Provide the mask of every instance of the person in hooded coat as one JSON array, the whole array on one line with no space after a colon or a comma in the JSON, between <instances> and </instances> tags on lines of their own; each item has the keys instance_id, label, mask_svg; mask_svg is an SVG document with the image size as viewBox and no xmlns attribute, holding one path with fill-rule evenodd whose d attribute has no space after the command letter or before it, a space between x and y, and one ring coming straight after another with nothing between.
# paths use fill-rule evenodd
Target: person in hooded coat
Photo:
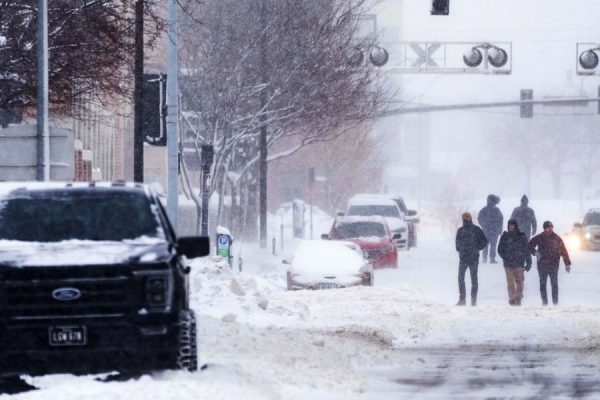
<instances>
[{"instance_id":1,"label":"person in hooded coat","mask_svg":"<svg viewBox=\"0 0 600 400\"><path fill-rule=\"evenodd\" d=\"M502 233L503 225L503 216L500 210L497 206L501 200L497 195L490 194L487 198L487 206L481 209L478 215L478 221L488 241L489 245L484 248L482 257L484 264L488 259L488 250L489 252L489 258L491 263L496 264L496 252L498 240L498 236Z\"/></svg>"},{"instance_id":2,"label":"person in hooded coat","mask_svg":"<svg viewBox=\"0 0 600 400\"><path fill-rule=\"evenodd\" d=\"M473 224L471 213L465 212L462 216L463 226L458 229L456 237L456 249L459 254L460 259L459 264L458 283L459 287L459 300L457 305L462 306L466 305L466 295L465 278L466 270L469 269L471 278L471 305L475 306L477 302L478 282L477 272L478 272L479 253L488 243L483 231L477 226Z\"/></svg>"},{"instance_id":3,"label":"person in hooded coat","mask_svg":"<svg viewBox=\"0 0 600 400\"><path fill-rule=\"evenodd\" d=\"M510 305L520 306L523 295L524 271L529 271L532 263L531 256L527 249L528 241L525 234L519 230L518 222L513 219L509 219L507 226L507 230L501 236L498 247L498 255L502 258L506 275L509 300Z\"/></svg>"},{"instance_id":4,"label":"person in hooded coat","mask_svg":"<svg viewBox=\"0 0 600 400\"><path fill-rule=\"evenodd\" d=\"M528 250L531 254L537 256L537 265L540 281L540 292L543 306L548 304L547 291L547 280L550 279L552 290L552 300L554 305L558 305L558 272L561 255L562 257L568 274L571 269L571 262L566 248L562 239L553 230L553 224L549 221L543 222L543 232L535 236L529 241Z\"/></svg>"},{"instance_id":5,"label":"person in hooded coat","mask_svg":"<svg viewBox=\"0 0 600 400\"><path fill-rule=\"evenodd\" d=\"M536 233L537 227L537 223L535 215L534 210L528 206L529 201L527 196L523 195L521 199L521 206L515 208L512 213L511 218L512 219L516 220L519 228L526 236L528 241Z\"/></svg>"}]
</instances>

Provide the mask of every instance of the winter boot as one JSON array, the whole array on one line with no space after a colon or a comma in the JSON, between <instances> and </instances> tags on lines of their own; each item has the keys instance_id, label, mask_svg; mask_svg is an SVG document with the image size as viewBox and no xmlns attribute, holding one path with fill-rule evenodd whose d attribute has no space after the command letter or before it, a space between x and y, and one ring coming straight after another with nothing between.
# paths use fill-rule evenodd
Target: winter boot
<instances>
[{"instance_id":1,"label":"winter boot","mask_svg":"<svg viewBox=\"0 0 600 400\"><path fill-rule=\"evenodd\" d=\"M466 304L465 298L460 298L456 305L459 306L465 306Z\"/></svg>"},{"instance_id":2,"label":"winter boot","mask_svg":"<svg viewBox=\"0 0 600 400\"><path fill-rule=\"evenodd\" d=\"M509 305L513 306L514 304L515 306L515 301L513 300L509 300Z\"/></svg>"},{"instance_id":3,"label":"winter boot","mask_svg":"<svg viewBox=\"0 0 600 400\"><path fill-rule=\"evenodd\" d=\"M490 264L497 264L497 262L493 257L490 261Z\"/></svg>"},{"instance_id":4,"label":"winter boot","mask_svg":"<svg viewBox=\"0 0 600 400\"><path fill-rule=\"evenodd\" d=\"M519 298L515 300L514 303L515 306L521 306L521 299Z\"/></svg>"},{"instance_id":5,"label":"winter boot","mask_svg":"<svg viewBox=\"0 0 600 400\"><path fill-rule=\"evenodd\" d=\"M471 300L471 306L476 306L477 304L477 299L476 297L472 297Z\"/></svg>"}]
</instances>

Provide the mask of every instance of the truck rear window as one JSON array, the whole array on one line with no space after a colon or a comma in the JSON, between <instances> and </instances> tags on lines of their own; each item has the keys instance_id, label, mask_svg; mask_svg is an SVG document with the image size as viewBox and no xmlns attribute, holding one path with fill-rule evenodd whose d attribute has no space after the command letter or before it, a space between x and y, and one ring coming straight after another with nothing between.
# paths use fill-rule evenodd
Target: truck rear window
<instances>
[{"instance_id":1,"label":"truck rear window","mask_svg":"<svg viewBox=\"0 0 600 400\"><path fill-rule=\"evenodd\" d=\"M0 240L10 240L36 242L56 242L68 240L118 241L143 237L163 238L163 234L156 211L147 197L143 194L110 191L105 193L68 190L60 191L34 191L12 194L0 200Z\"/></svg>"}]
</instances>

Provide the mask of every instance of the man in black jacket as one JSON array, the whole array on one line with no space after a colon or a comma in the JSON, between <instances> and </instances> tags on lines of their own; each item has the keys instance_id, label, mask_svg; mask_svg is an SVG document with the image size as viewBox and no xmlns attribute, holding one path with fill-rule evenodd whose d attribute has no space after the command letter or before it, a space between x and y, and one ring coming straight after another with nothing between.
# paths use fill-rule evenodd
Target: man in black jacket
<instances>
[{"instance_id":1,"label":"man in black jacket","mask_svg":"<svg viewBox=\"0 0 600 400\"><path fill-rule=\"evenodd\" d=\"M529 202L527 195L523 195L521 199L521 206L515 208L512 213L511 218L512 219L516 220L520 230L525 234L528 241L536 233L537 227L537 223L535 215L534 210L528 206Z\"/></svg>"},{"instance_id":2,"label":"man in black jacket","mask_svg":"<svg viewBox=\"0 0 600 400\"><path fill-rule=\"evenodd\" d=\"M456 237L456 249L459 254L460 261L459 266L458 282L459 286L459 300L457 305L462 306L466 305L466 295L465 278L466 270L469 269L471 278L471 305L475 306L477 301L478 281L477 275L479 258L479 253L488 243L483 231L477 226L473 224L471 213L465 212L462 216L463 226L458 229Z\"/></svg>"},{"instance_id":3,"label":"man in black jacket","mask_svg":"<svg viewBox=\"0 0 600 400\"><path fill-rule=\"evenodd\" d=\"M478 215L478 221L489 243L490 244L483 249L483 263L487 262L488 256L488 247L489 249L489 255L490 263L495 264L496 262L496 249L498 241L498 236L502 233L503 225L503 216L500 210L497 206L501 200L497 195L490 194L487 198L487 205L481 209Z\"/></svg>"},{"instance_id":4,"label":"man in black jacket","mask_svg":"<svg viewBox=\"0 0 600 400\"><path fill-rule=\"evenodd\" d=\"M548 277L550 278L552 289L552 300L554 305L558 304L558 272L561 255L569 274L571 267L571 262L566 248L563 241L557 234L553 232L553 224L549 221L545 221L543 224L544 231L531 239L528 245L529 253L537 255L538 271L540 279L540 292L543 305L547 305L548 303L546 286Z\"/></svg>"},{"instance_id":5,"label":"man in black jacket","mask_svg":"<svg viewBox=\"0 0 600 400\"><path fill-rule=\"evenodd\" d=\"M527 249L528 244L528 240L525 234L519 230L519 226L516 220L512 219L508 221L507 231L502 234L498 248L498 253L503 260L507 280L509 300L510 305L520 306L523 294L524 270L529 271L531 267L531 256Z\"/></svg>"}]
</instances>

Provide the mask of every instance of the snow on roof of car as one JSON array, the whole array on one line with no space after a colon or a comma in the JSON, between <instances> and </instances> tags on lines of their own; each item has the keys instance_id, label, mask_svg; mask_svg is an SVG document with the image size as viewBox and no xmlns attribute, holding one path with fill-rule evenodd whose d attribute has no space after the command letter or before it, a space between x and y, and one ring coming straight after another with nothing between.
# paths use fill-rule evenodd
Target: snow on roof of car
<instances>
[{"instance_id":1,"label":"snow on roof of car","mask_svg":"<svg viewBox=\"0 0 600 400\"><path fill-rule=\"evenodd\" d=\"M352 199L357 198L373 198L392 199L403 199L402 195L396 194L372 194L364 193L362 194L358 194L352 197Z\"/></svg>"},{"instance_id":2,"label":"snow on roof of car","mask_svg":"<svg viewBox=\"0 0 600 400\"><path fill-rule=\"evenodd\" d=\"M355 196L350 199L348 203L350 207L351 206L383 205L388 206L397 206L395 202L391 199L386 197L374 196L365 196L361 195L359 196Z\"/></svg>"},{"instance_id":3,"label":"snow on roof of car","mask_svg":"<svg viewBox=\"0 0 600 400\"><path fill-rule=\"evenodd\" d=\"M306 240L301 242L296 251L290 269L291 272L321 276L325 273L358 273L361 267L368 263L357 251L352 249L349 245L356 246L354 243L342 241L314 240Z\"/></svg>"},{"instance_id":4,"label":"snow on roof of car","mask_svg":"<svg viewBox=\"0 0 600 400\"><path fill-rule=\"evenodd\" d=\"M344 223L367 222L372 222L384 224L386 223L384 217L376 215L372 216L343 216L337 217L335 221L336 225Z\"/></svg>"},{"instance_id":5,"label":"snow on roof of car","mask_svg":"<svg viewBox=\"0 0 600 400\"><path fill-rule=\"evenodd\" d=\"M5 197L18 190L29 191L36 191L59 190L61 189L70 190L93 188L111 189L142 190L147 194L149 193L150 189L146 186L138 183L124 182L120 181L114 182L48 182L26 181L20 182L0 182L0 196Z\"/></svg>"}]
</instances>

